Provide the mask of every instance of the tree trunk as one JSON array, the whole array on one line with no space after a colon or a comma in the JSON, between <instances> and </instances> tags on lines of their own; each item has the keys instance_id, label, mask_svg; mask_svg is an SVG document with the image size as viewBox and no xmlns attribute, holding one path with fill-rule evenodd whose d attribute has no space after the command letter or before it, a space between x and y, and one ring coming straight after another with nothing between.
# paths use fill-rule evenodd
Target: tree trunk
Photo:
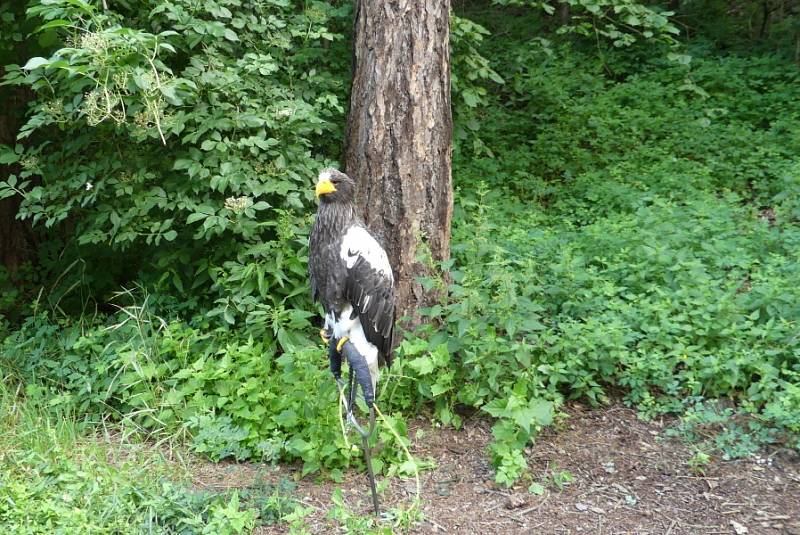
<instances>
[{"instance_id":1,"label":"tree trunk","mask_svg":"<svg viewBox=\"0 0 800 535\"><path fill-rule=\"evenodd\" d=\"M14 274L27 257L26 234L28 227L28 223L17 220L16 216L21 198L16 196L0 200L0 264ZM15 143L17 130L23 119L23 113L28 96L24 89L15 87L5 87L0 89L0 144L5 144L13 147ZM6 180L9 175L19 171L18 166L10 166L0 165L0 180ZM4 69L0 68L0 76L4 75Z\"/></svg>"},{"instance_id":2,"label":"tree trunk","mask_svg":"<svg viewBox=\"0 0 800 535\"><path fill-rule=\"evenodd\" d=\"M357 0L354 39L354 69L345 153L345 171L358 182L358 205L367 225L385 247L395 272L398 301L398 316L408 315L413 325L418 323L417 307L433 305L441 296L425 290L415 279L421 276L437 276L436 266L417 260L418 255L429 256L435 263L448 259L452 202L451 149L452 125L450 87L449 28L449 0L405 0L383 1Z\"/></svg>"},{"instance_id":3,"label":"tree trunk","mask_svg":"<svg viewBox=\"0 0 800 535\"><path fill-rule=\"evenodd\" d=\"M566 3L563 3L559 5L557 14L560 27L561 26L564 26L570 23L571 14L570 5Z\"/></svg>"},{"instance_id":4,"label":"tree trunk","mask_svg":"<svg viewBox=\"0 0 800 535\"><path fill-rule=\"evenodd\" d=\"M770 17L771 11L770 6L768 0L762 0L762 18L759 33L758 40L763 40L766 35Z\"/></svg>"}]
</instances>

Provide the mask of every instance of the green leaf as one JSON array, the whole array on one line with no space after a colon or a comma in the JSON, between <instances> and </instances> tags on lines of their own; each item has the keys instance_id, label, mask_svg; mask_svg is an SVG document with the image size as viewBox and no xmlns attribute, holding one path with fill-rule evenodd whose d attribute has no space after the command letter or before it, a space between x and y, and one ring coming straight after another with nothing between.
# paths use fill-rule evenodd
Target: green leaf
<instances>
[{"instance_id":1,"label":"green leaf","mask_svg":"<svg viewBox=\"0 0 800 535\"><path fill-rule=\"evenodd\" d=\"M412 360L408 363L411 368L415 370L421 375L426 375L432 373L434 369L433 360L428 356L423 356Z\"/></svg>"},{"instance_id":2,"label":"green leaf","mask_svg":"<svg viewBox=\"0 0 800 535\"><path fill-rule=\"evenodd\" d=\"M641 25L641 19L635 15L633 14L629 14L627 15L626 15L624 19L623 19L626 24L633 26L637 26Z\"/></svg>"},{"instance_id":3,"label":"green leaf","mask_svg":"<svg viewBox=\"0 0 800 535\"><path fill-rule=\"evenodd\" d=\"M5 145L0 145L0 164L6 165L18 162L20 158L11 148Z\"/></svg>"},{"instance_id":4,"label":"green leaf","mask_svg":"<svg viewBox=\"0 0 800 535\"><path fill-rule=\"evenodd\" d=\"M41 57L33 57L26 62L22 69L27 70L33 70L50 64L50 61L48 59Z\"/></svg>"},{"instance_id":5,"label":"green leaf","mask_svg":"<svg viewBox=\"0 0 800 535\"><path fill-rule=\"evenodd\" d=\"M209 217L209 214L198 212L197 212L190 214L187 218L186 223L189 224L193 223L206 218Z\"/></svg>"},{"instance_id":6,"label":"green leaf","mask_svg":"<svg viewBox=\"0 0 800 535\"><path fill-rule=\"evenodd\" d=\"M284 427L289 428L296 426L298 422L298 418L297 414L294 410L290 409L286 409L279 414L275 418L275 422Z\"/></svg>"},{"instance_id":7,"label":"green leaf","mask_svg":"<svg viewBox=\"0 0 800 535\"><path fill-rule=\"evenodd\" d=\"M528 492L535 495L540 496L544 494L545 490L544 486L540 483L534 482L528 488Z\"/></svg>"},{"instance_id":8,"label":"green leaf","mask_svg":"<svg viewBox=\"0 0 800 535\"><path fill-rule=\"evenodd\" d=\"M37 33L54 28L66 27L72 25L72 23L66 20L62 19L55 19L44 24L38 27L35 32Z\"/></svg>"}]
</instances>

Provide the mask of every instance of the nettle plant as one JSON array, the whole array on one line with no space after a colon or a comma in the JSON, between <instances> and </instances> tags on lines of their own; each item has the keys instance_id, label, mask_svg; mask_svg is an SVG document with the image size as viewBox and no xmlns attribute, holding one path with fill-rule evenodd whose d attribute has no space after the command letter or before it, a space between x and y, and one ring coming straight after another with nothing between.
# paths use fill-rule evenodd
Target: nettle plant
<instances>
[{"instance_id":1,"label":"nettle plant","mask_svg":"<svg viewBox=\"0 0 800 535\"><path fill-rule=\"evenodd\" d=\"M304 301L305 269L302 263L312 178L338 149L339 128L343 121L347 56L334 50L346 44L337 29L349 22L351 6L320 2L225 0L204 2L202 10L191 0L160 3L133 2L114 10L104 8L100 1L70 0L37 3L27 10L28 17L41 21L38 32L56 33L62 45L46 57L29 58L25 64L8 66L4 84L29 86L35 95L16 147L0 147L0 161L22 169L0 185L0 196L21 195L20 217L59 231L70 244L69 254L91 260L109 249L124 278L153 278L140 270L160 274L160 280L144 281L171 286L170 292L212 288L218 314L231 324L257 311L273 320Z\"/></svg>"},{"instance_id":2,"label":"nettle plant","mask_svg":"<svg viewBox=\"0 0 800 535\"><path fill-rule=\"evenodd\" d=\"M679 29L668 20L675 12L656 9L632 0L493 0L494 4L509 6L525 6L540 9L549 15L554 15L557 9L563 9L569 20L563 20L558 32L564 34L573 34L598 40L607 40L615 47L627 47L637 42L656 39L673 45L674 40L672 36L680 33Z\"/></svg>"}]
</instances>

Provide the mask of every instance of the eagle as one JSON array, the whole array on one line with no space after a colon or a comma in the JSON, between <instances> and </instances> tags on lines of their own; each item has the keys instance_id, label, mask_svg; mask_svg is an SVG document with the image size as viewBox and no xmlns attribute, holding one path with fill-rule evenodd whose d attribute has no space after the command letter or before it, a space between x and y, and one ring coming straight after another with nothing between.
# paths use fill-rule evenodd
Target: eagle
<instances>
[{"instance_id":1,"label":"eagle","mask_svg":"<svg viewBox=\"0 0 800 535\"><path fill-rule=\"evenodd\" d=\"M328 343L331 369L338 382L341 376L341 360L345 357L363 392L366 403L371 408L374 401L380 366L391 366L395 317L394 277L387 254L358 215L355 203L356 184L351 177L333 168L320 171L315 190L319 205L309 240L309 273L312 301L322 303L324 311L324 327L319 334Z\"/></svg>"}]
</instances>

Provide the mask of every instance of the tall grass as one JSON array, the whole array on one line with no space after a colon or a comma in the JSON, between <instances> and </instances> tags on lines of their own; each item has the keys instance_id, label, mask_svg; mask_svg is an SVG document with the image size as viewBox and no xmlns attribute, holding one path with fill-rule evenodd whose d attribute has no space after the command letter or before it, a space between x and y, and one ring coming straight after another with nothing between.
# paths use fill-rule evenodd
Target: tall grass
<instances>
[{"instance_id":1,"label":"tall grass","mask_svg":"<svg viewBox=\"0 0 800 535\"><path fill-rule=\"evenodd\" d=\"M70 414L55 412L26 397L9 376L5 374L0 386L0 526L9 534L93 533L243 533L255 525L257 511L240 500L238 495L192 491L187 484L188 466L182 459L166 456L164 451L145 442L130 442L114 429L85 426Z\"/></svg>"}]
</instances>

